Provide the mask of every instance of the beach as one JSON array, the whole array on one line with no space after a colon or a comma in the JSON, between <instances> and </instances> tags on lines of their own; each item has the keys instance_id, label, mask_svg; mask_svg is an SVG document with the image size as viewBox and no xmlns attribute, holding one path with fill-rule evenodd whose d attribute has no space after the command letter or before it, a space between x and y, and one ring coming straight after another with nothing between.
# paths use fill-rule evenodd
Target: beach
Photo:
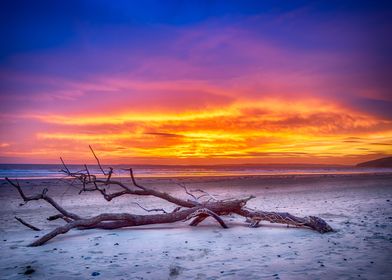
<instances>
[{"instance_id":1,"label":"beach","mask_svg":"<svg viewBox=\"0 0 392 280\"><path fill-rule=\"evenodd\" d=\"M46 221L47 217L58 213L44 201L32 201L22 206L18 205L22 202L17 191L4 180L0 181L0 218L1 226L0 255L0 279L392 279L391 259L392 255L392 173L380 174L331 174L268 176L212 176L165 178L140 178L139 183L184 198L188 197L178 183L184 184L190 189L203 189L219 199L252 195L257 197L248 202L248 207L268 211L283 211L299 216L315 215L324 218L336 231L324 234L304 228L297 228L263 222L259 228L250 228L242 216L222 216L230 228L222 229L211 217L196 227L190 227L189 222L145 226L112 230L74 230L56 237L41 247L26 247L30 242L58 226L64 224L62 220ZM69 180L47 179L24 179L19 182L26 194L35 194L48 187L48 194L66 209L83 216L90 216L105 212L125 212L137 214L149 214L132 202L135 202L147 208L163 208L169 212L177 206L153 197L145 196L123 196L108 202L98 193L92 192L78 194L79 185L71 186ZM15 215L42 229L39 233L33 231L14 220ZM29 269L35 270L30 274L24 274ZM130 183L129 179L123 178L124 183Z\"/></svg>"}]
</instances>

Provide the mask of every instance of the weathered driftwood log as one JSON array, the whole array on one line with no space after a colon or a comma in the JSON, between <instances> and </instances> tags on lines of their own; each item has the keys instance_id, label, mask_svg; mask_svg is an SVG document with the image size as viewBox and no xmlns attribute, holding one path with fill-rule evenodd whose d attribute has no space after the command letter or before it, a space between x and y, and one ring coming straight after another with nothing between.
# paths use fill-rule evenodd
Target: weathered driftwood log
<instances>
[{"instance_id":1,"label":"weathered driftwood log","mask_svg":"<svg viewBox=\"0 0 392 280\"><path fill-rule=\"evenodd\" d=\"M112 180L113 168L109 168L109 171L105 172L92 148L90 148L104 177L100 178L90 173L86 165L84 171L71 172L62 159L63 167L62 172L81 183L81 188L79 193L97 191L105 200L110 201L115 198L126 195L143 195L156 197L178 206L173 211L168 213L163 209L147 209L135 203L140 207L148 212L163 212L158 214L138 215L127 213L105 213L90 217L83 217L66 210L47 194L46 187L41 193L30 196L26 196L18 182L5 178L10 184L16 188L25 203L34 200L44 200L55 208L60 214L49 217L48 220L62 219L67 223L55 229L36 240L29 246L40 246L60 234L66 233L70 230L75 228L83 230L95 228L104 229L113 229L145 225L170 223L194 219L189 225L196 226L207 218L212 217L224 228L228 227L220 216L235 214L245 217L250 222L250 226L255 227L262 221L270 222L309 228L322 233L334 231L325 221L320 218L312 216L301 218L287 213L259 211L247 208L246 204L253 196L240 199L219 200L205 191L197 190L190 191L184 185L180 185L189 196L188 200L181 199L164 192L142 186L137 183L132 168L128 168L133 186L129 186L120 181ZM119 191L109 193L106 188L111 185L116 185L122 189Z\"/></svg>"}]
</instances>

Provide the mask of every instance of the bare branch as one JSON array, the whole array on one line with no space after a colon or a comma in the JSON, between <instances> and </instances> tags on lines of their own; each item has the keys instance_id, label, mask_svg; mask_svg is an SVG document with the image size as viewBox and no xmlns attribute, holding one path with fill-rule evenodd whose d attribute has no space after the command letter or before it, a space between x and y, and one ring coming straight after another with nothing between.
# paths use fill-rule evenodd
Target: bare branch
<instances>
[{"instance_id":1,"label":"bare branch","mask_svg":"<svg viewBox=\"0 0 392 280\"><path fill-rule=\"evenodd\" d=\"M212 200L217 201L219 200L214 196L203 190L199 189L195 189L193 190L189 190L192 192L197 192L204 193L198 197L197 196L197 200L207 196Z\"/></svg>"},{"instance_id":2,"label":"bare branch","mask_svg":"<svg viewBox=\"0 0 392 280\"><path fill-rule=\"evenodd\" d=\"M100 163L99 159L96 155L92 147L91 146L90 144L89 147L95 158L97 162L99 167L103 174L104 175L106 176L106 174Z\"/></svg>"},{"instance_id":3,"label":"bare branch","mask_svg":"<svg viewBox=\"0 0 392 280\"><path fill-rule=\"evenodd\" d=\"M135 186L144 190L146 190L146 188L138 184L135 179L133 172L133 169L131 168L129 168L130 175L133 183L134 185Z\"/></svg>"},{"instance_id":4,"label":"bare branch","mask_svg":"<svg viewBox=\"0 0 392 280\"><path fill-rule=\"evenodd\" d=\"M176 183L185 190L186 194L187 194L193 198L195 200L193 201L198 201L198 198L190 192L188 190L186 187L186 185L181 183Z\"/></svg>"},{"instance_id":5,"label":"bare branch","mask_svg":"<svg viewBox=\"0 0 392 280\"><path fill-rule=\"evenodd\" d=\"M62 158L63 157L60 157L61 163L62 161L63 167L66 169L62 171L64 171L69 174L72 173L70 171L64 162Z\"/></svg>"},{"instance_id":6,"label":"bare branch","mask_svg":"<svg viewBox=\"0 0 392 280\"><path fill-rule=\"evenodd\" d=\"M138 203L137 202L133 202L133 204L135 204L141 208L142 209L148 212L158 212L169 213L167 212L163 209L162 208L158 208L148 209L142 206Z\"/></svg>"},{"instance_id":7,"label":"bare branch","mask_svg":"<svg viewBox=\"0 0 392 280\"><path fill-rule=\"evenodd\" d=\"M37 194L32 196L26 196L23 192L18 182L17 184L16 184L6 177L5 179L13 186L17 189L19 193L25 202L42 199L46 201L50 204L63 215L73 219L75 220L82 219L78 215L71 213L67 211L63 208L55 201L50 197L46 195L47 191L46 187L42 192L41 194Z\"/></svg>"},{"instance_id":8,"label":"bare branch","mask_svg":"<svg viewBox=\"0 0 392 280\"><path fill-rule=\"evenodd\" d=\"M5 180L17 189L20 195L24 201L25 202L29 201L30 199L26 197L21 188L18 181L16 179L16 183L12 182L8 177L5 177Z\"/></svg>"},{"instance_id":9,"label":"bare branch","mask_svg":"<svg viewBox=\"0 0 392 280\"><path fill-rule=\"evenodd\" d=\"M68 217L65 216L61 214L55 214L57 215L53 215L47 218L48 221L54 221L52 220L62 219L68 223L74 221Z\"/></svg>"},{"instance_id":10,"label":"bare branch","mask_svg":"<svg viewBox=\"0 0 392 280\"><path fill-rule=\"evenodd\" d=\"M106 184L109 184L111 177L113 173L113 168L111 167L109 167L109 171L106 182L108 183Z\"/></svg>"},{"instance_id":11,"label":"bare branch","mask_svg":"<svg viewBox=\"0 0 392 280\"><path fill-rule=\"evenodd\" d=\"M14 218L22 224L31 229L35 231L40 231L40 229L28 223L22 219L16 216Z\"/></svg>"},{"instance_id":12,"label":"bare branch","mask_svg":"<svg viewBox=\"0 0 392 280\"><path fill-rule=\"evenodd\" d=\"M91 181L91 176L88 168L86 164L84 164L85 169L88 177L88 181Z\"/></svg>"}]
</instances>

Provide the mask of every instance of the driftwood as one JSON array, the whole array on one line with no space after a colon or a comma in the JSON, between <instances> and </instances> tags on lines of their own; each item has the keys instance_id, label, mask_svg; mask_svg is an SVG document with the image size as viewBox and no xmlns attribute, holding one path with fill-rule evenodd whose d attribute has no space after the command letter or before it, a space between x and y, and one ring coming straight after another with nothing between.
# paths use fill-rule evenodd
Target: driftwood
<instances>
[{"instance_id":1,"label":"driftwood","mask_svg":"<svg viewBox=\"0 0 392 280\"><path fill-rule=\"evenodd\" d=\"M148 215L137 215L129 213L105 213L90 217L83 217L64 209L54 199L47 195L48 190L46 188L40 193L30 196L26 196L18 182L5 178L12 186L16 188L25 203L34 200L44 200L56 209L60 214L49 217L48 220L62 219L67 223L55 229L34 241L28 246L40 246L58 235L63 234L74 228L82 230L95 228L104 229L113 229L145 225L169 223L192 220L190 226L196 226L207 218L212 217L224 228L229 228L221 217L232 213L246 218L251 227L257 227L261 221L304 227L315 230L321 233L334 231L325 221L320 218L312 216L304 217L297 217L285 212L268 212L250 209L245 205L252 197L219 200L204 190L188 190L185 185L180 185L189 196L188 200L178 198L167 193L146 187L138 184L134 176L132 168L128 169L132 182L132 187L120 181L112 179L113 168L110 168L106 173L94 151L90 146L92 152L103 175L101 178L91 174L86 165L83 171L71 172L61 157L63 167L62 172L80 183L81 187L79 194L85 192L99 192L105 200L110 201L118 197L128 195L153 196L178 206L170 213L163 209L147 209L136 203L139 207L148 212L162 212ZM119 187L120 191L109 192L107 187L113 185Z\"/></svg>"},{"instance_id":2,"label":"driftwood","mask_svg":"<svg viewBox=\"0 0 392 280\"><path fill-rule=\"evenodd\" d=\"M31 229L35 231L40 231L40 229L23 220L24 219L15 216L14 218L22 224Z\"/></svg>"}]
</instances>

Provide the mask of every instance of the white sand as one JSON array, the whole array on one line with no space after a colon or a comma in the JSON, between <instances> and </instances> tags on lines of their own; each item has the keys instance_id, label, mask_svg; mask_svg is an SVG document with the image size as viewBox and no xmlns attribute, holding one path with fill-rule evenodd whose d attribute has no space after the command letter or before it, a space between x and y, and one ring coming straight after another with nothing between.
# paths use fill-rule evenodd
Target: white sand
<instances>
[{"instance_id":1,"label":"white sand","mask_svg":"<svg viewBox=\"0 0 392 280\"><path fill-rule=\"evenodd\" d=\"M58 237L40 247L26 247L34 238L63 223L59 221L47 222L45 218L57 212L42 201L31 202L19 208L20 199L15 191L0 180L0 220L1 226L0 255L0 279L301 279L392 279L392 175L358 175L353 176L292 177L272 179L256 177L182 179L190 187L202 187L221 198L253 194L258 197L248 203L250 207L273 211L286 211L296 215L316 215L326 219L338 232L321 235L314 231L267 224L256 229L248 228L241 217L224 217L231 228L222 229L209 219L198 227L190 227L181 222L175 224L150 226L107 231L103 230L73 231ZM49 185L49 194L56 198L65 208L82 215L104 212L122 212L145 213L128 202L137 201L146 207L165 207L169 210L175 207L154 198L128 196L108 203L96 194L89 193L78 196L77 191L53 180L26 180L21 182L26 192L31 194ZM141 183L184 196L183 191L171 181L166 179L144 179ZM15 214L44 230L38 233L30 230L14 220ZM28 265L36 271L30 275L24 275ZM92 276L93 272L99 272L98 276Z\"/></svg>"}]
</instances>

